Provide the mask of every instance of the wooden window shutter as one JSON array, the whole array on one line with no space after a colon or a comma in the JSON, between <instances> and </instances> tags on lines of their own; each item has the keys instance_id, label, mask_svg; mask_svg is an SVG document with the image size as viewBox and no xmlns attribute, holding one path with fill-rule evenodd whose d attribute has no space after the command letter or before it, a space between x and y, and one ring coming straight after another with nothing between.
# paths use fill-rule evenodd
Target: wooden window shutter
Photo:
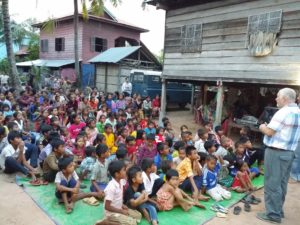
<instances>
[{"instance_id":1,"label":"wooden window shutter","mask_svg":"<svg viewBox=\"0 0 300 225\"><path fill-rule=\"evenodd\" d=\"M91 37L90 40L90 51L94 52L95 50L95 37Z\"/></svg>"},{"instance_id":2,"label":"wooden window shutter","mask_svg":"<svg viewBox=\"0 0 300 225\"><path fill-rule=\"evenodd\" d=\"M48 40L44 40L44 52L48 52Z\"/></svg>"},{"instance_id":3,"label":"wooden window shutter","mask_svg":"<svg viewBox=\"0 0 300 225\"><path fill-rule=\"evenodd\" d=\"M63 52L65 49L65 38L62 38L61 48Z\"/></svg>"},{"instance_id":4,"label":"wooden window shutter","mask_svg":"<svg viewBox=\"0 0 300 225\"><path fill-rule=\"evenodd\" d=\"M103 39L103 51L106 51L107 49L107 39Z\"/></svg>"}]
</instances>

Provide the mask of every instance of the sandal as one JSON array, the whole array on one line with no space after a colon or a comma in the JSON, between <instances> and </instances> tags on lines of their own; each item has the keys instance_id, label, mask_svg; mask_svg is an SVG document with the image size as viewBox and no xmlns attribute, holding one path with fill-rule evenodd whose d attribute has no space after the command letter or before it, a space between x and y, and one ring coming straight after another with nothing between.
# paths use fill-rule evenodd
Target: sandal
<instances>
[{"instance_id":1,"label":"sandal","mask_svg":"<svg viewBox=\"0 0 300 225\"><path fill-rule=\"evenodd\" d=\"M253 204L257 203L258 204L258 203L261 203L261 199L254 196L254 195L251 195L251 198L253 202ZM255 203L254 202L255 202Z\"/></svg>"},{"instance_id":2,"label":"sandal","mask_svg":"<svg viewBox=\"0 0 300 225\"><path fill-rule=\"evenodd\" d=\"M215 207L219 212L227 214L228 213L228 209L219 204L216 204L214 205Z\"/></svg>"},{"instance_id":3,"label":"sandal","mask_svg":"<svg viewBox=\"0 0 300 225\"><path fill-rule=\"evenodd\" d=\"M233 214L235 215L239 215L241 211L242 210L240 206L235 206L234 209Z\"/></svg>"},{"instance_id":4,"label":"sandal","mask_svg":"<svg viewBox=\"0 0 300 225\"><path fill-rule=\"evenodd\" d=\"M29 183L33 186L40 186L41 185L41 181L37 179L38 180L31 180Z\"/></svg>"},{"instance_id":5,"label":"sandal","mask_svg":"<svg viewBox=\"0 0 300 225\"><path fill-rule=\"evenodd\" d=\"M246 212L250 212L251 210L251 205L249 203L245 203L244 205L244 209Z\"/></svg>"},{"instance_id":6,"label":"sandal","mask_svg":"<svg viewBox=\"0 0 300 225\"><path fill-rule=\"evenodd\" d=\"M42 180L40 182L41 185L48 185L50 183L48 181Z\"/></svg>"},{"instance_id":7,"label":"sandal","mask_svg":"<svg viewBox=\"0 0 300 225\"><path fill-rule=\"evenodd\" d=\"M219 212L217 212L216 215L218 218L227 218L227 215L223 213Z\"/></svg>"},{"instance_id":8,"label":"sandal","mask_svg":"<svg viewBox=\"0 0 300 225\"><path fill-rule=\"evenodd\" d=\"M83 201L85 203L92 206L98 206L100 204L98 200L94 197L89 197L91 198L84 198Z\"/></svg>"}]
</instances>

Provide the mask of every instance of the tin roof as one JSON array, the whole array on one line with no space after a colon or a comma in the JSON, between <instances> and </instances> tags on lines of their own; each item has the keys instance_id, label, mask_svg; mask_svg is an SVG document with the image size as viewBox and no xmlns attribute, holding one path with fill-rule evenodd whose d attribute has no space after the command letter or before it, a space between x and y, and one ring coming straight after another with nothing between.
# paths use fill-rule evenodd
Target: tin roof
<instances>
[{"instance_id":1,"label":"tin roof","mask_svg":"<svg viewBox=\"0 0 300 225\"><path fill-rule=\"evenodd\" d=\"M142 47L140 46L132 46L130 47L119 47L111 48L105 51L91 59L87 62L96 63L117 63L126 57L130 55Z\"/></svg>"},{"instance_id":2,"label":"tin roof","mask_svg":"<svg viewBox=\"0 0 300 225\"><path fill-rule=\"evenodd\" d=\"M66 65L72 64L76 62L75 61L71 59L59 60L51 60L41 59L37 59L37 60L21 62L15 64L18 66L33 66L31 65L38 66L55 67L60 67Z\"/></svg>"}]
</instances>

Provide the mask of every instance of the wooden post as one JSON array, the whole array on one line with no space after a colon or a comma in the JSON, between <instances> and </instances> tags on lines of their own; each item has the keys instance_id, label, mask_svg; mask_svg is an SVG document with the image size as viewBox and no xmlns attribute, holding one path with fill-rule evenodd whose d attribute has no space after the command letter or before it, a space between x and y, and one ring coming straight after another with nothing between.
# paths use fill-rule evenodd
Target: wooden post
<instances>
[{"instance_id":1,"label":"wooden post","mask_svg":"<svg viewBox=\"0 0 300 225\"><path fill-rule=\"evenodd\" d=\"M107 93L108 87L108 83L107 85L108 79L108 63L105 63L105 93Z\"/></svg>"},{"instance_id":2,"label":"wooden post","mask_svg":"<svg viewBox=\"0 0 300 225\"><path fill-rule=\"evenodd\" d=\"M214 127L218 125L221 125L222 113L223 105L223 101L224 89L222 83L222 81L218 81L218 88L217 95L217 99L216 114L214 123Z\"/></svg>"},{"instance_id":3,"label":"wooden post","mask_svg":"<svg viewBox=\"0 0 300 225\"><path fill-rule=\"evenodd\" d=\"M192 84L192 88L191 99L191 106L190 111L193 112L194 112L194 100L195 90L195 86L196 85Z\"/></svg>"},{"instance_id":4,"label":"wooden post","mask_svg":"<svg viewBox=\"0 0 300 225\"><path fill-rule=\"evenodd\" d=\"M165 117L166 113L166 103L167 105L166 98L166 82L167 82L163 77L162 80L162 85L161 100L161 108L159 116L159 126L163 126L162 122L162 118Z\"/></svg>"},{"instance_id":5,"label":"wooden post","mask_svg":"<svg viewBox=\"0 0 300 225\"><path fill-rule=\"evenodd\" d=\"M209 85L205 84L203 86L203 99L202 104L203 106L207 104L207 94L208 86Z\"/></svg>"}]
</instances>

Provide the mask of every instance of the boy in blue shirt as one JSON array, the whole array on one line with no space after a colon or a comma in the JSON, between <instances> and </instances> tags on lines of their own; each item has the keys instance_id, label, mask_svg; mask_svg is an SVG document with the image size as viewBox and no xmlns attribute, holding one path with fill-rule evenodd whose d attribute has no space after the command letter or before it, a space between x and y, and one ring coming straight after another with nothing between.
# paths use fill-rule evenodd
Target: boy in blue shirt
<instances>
[{"instance_id":1,"label":"boy in blue shirt","mask_svg":"<svg viewBox=\"0 0 300 225\"><path fill-rule=\"evenodd\" d=\"M212 197L215 201L220 201L224 199L222 198L229 199L231 198L231 193L223 188L221 185L217 184L217 179L219 167L218 169L217 164L217 159L216 157L212 155L208 155L206 159L206 164L203 171L203 175L202 192L204 195L204 191L205 192Z\"/></svg>"},{"instance_id":2,"label":"boy in blue shirt","mask_svg":"<svg viewBox=\"0 0 300 225\"><path fill-rule=\"evenodd\" d=\"M160 170L161 166L161 162L164 160L168 160L172 161L173 159L170 153L170 149L167 143L158 143L157 145L157 149L158 153L157 154L154 158L154 163L157 168L157 170Z\"/></svg>"}]
</instances>

